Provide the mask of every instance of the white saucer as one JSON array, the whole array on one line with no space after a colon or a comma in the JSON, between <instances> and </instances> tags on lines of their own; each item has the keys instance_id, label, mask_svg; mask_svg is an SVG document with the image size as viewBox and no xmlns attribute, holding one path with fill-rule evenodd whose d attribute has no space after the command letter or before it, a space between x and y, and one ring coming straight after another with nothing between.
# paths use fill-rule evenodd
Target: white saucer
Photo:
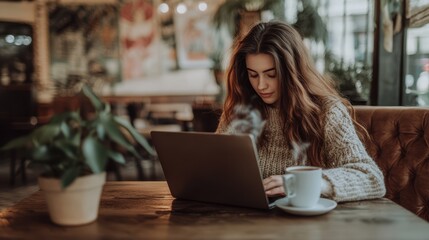
<instances>
[{"instance_id":1,"label":"white saucer","mask_svg":"<svg viewBox=\"0 0 429 240\"><path fill-rule=\"evenodd\" d=\"M289 204L289 199L287 198L278 199L275 203L277 207L285 211L286 212L297 215L310 216L316 215L320 215L328 212L334 209L337 205L338 204L334 201L329 199L321 198L320 198L318 202L314 207L310 208L304 208L294 207Z\"/></svg>"}]
</instances>

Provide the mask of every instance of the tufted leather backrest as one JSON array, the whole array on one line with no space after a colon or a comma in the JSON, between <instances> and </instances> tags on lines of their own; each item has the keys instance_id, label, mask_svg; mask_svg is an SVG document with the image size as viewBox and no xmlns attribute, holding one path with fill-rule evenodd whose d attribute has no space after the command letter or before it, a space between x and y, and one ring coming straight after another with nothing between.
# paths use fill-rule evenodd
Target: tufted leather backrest
<instances>
[{"instance_id":1,"label":"tufted leather backrest","mask_svg":"<svg viewBox=\"0 0 429 240\"><path fill-rule=\"evenodd\" d=\"M366 128L371 138L365 142L368 151L383 171L387 192L385 196L421 217L429 222L429 108L415 107L354 106L355 110L357 121Z\"/></svg>"}]
</instances>

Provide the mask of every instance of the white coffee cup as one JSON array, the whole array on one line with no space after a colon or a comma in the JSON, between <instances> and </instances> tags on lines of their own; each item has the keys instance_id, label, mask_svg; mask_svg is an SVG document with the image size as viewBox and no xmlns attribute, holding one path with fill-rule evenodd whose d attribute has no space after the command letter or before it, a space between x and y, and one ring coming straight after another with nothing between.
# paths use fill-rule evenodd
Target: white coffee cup
<instances>
[{"instance_id":1,"label":"white coffee cup","mask_svg":"<svg viewBox=\"0 0 429 240\"><path fill-rule=\"evenodd\" d=\"M283 184L285 191L286 197L289 198L289 201L292 206L302 208L310 208L316 205L320 198L321 190L322 172L321 168L312 166L294 166L286 168L286 172L283 176Z\"/></svg>"}]
</instances>

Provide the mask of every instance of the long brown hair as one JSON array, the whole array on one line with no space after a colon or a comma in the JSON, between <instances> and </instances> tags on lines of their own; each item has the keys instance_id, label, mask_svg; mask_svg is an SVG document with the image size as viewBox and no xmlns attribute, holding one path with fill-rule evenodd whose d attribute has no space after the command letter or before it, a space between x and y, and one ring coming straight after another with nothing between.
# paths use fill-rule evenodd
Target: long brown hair
<instances>
[{"instance_id":1,"label":"long brown hair","mask_svg":"<svg viewBox=\"0 0 429 240\"><path fill-rule=\"evenodd\" d=\"M267 115L267 106L256 93L249 82L246 64L246 55L251 54L257 54L262 53L271 55L274 59L277 76L279 80L279 87L281 92L279 102L280 112L283 125L282 129L289 142L309 142L310 146L306 153L311 164L320 166L323 158L324 127L321 119L324 99L329 98L338 99L346 105L354 119L354 111L349 101L340 96L330 78L319 73L308 53L300 34L292 27L282 22L275 21L266 23L260 23L254 26L244 38L235 45L227 72L227 89L228 93L224 105L224 116L227 122L230 122L234 107L238 104L244 104L251 105L259 110L265 119ZM260 144L266 143L262 137Z\"/></svg>"}]
</instances>

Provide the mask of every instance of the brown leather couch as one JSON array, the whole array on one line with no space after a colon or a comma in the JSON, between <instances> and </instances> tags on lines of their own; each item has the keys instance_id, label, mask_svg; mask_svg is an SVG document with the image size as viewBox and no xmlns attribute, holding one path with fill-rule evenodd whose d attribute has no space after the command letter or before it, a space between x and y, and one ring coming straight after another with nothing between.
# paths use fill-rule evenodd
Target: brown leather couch
<instances>
[{"instance_id":1,"label":"brown leather couch","mask_svg":"<svg viewBox=\"0 0 429 240\"><path fill-rule=\"evenodd\" d=\"M368 131L371 139L365 143L370 154L381 168L384 174L387 191L385 197L390 199L416 214L429 222L429 108L415 107L407 107L355 106L355 111L358 122L362 124Z\"/></svg>"}]
</instances>

